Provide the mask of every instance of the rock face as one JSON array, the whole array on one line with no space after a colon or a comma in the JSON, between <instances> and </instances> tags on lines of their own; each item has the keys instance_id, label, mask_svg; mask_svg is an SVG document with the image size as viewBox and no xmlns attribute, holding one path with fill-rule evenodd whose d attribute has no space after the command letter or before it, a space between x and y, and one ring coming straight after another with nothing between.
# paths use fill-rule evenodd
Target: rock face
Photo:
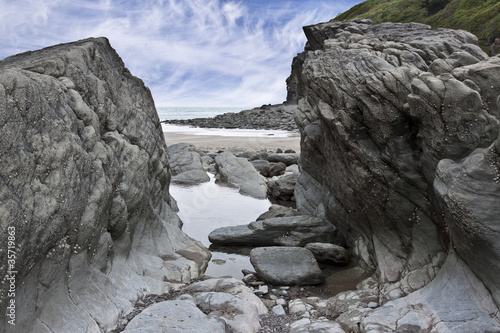
<instances>
[{"instance_id":1,"label":"rock face","mask_svg":"<svg viewBox=\"0 0 500 333\"><path fill-rule=\"evenodd\" d=\"M498 241L500 234L498 227L500 218L500 160L497 148L500 140L496 140L495 144L485 149L478 149L465 159L458 163L448 159L442 160L438 165L435 182L434 183L440 205L443 209L444 223L448 229L448 233L458 255L482 281L491 292L495 300L500 304L500 282L498 278L500 259L500 245Z\"/></svg>"},{"instance_id":2,"label":"rock face","mask_svg":"<svg viewBox=\"0 0 500 333\"><path fill-rule=\"evenodd\" d=\"M250 260L260 278L267 283L278 285L313 285L322 283L324 278L313 255L309 250L299 247L261 247L252 249L250 256Z\"/></svg>"},{"instance_id":3,"label":"rock face","mask_svg":"<svg viewBox=\"0 0 500 333\"><path fill-rule=\"evenodd\" d=\"M98 38L60 45L7 58L0 63L0 244L8 244L9 233L16 252L15 268L1 264L0 273L3 278L0 295L2 314L12 298L7 284L8 270L15 270L16 315L15 326L8 323L11 318L0 316L0 332L102 332L114 328L117 319L141 295L168 291L167 281L188 281L199 276L209 258L209 254L201 244L187 237L180 229L181 222L170 206L169 185L170 177L165 142L150 92L139 79L131 75L106 39ZM7 264L7 250L0 253L0 261Z\"/></svg>"},{"instance_id":4,"label":"rock face","mask_svg":"<svg viewBox=\"0 0 500 333\"><path fill-rule=\"evenodd\" d=\"M178 143L168 147L168 153L169 157L170 169L172 176L172 180L175 181L185 183L197 183L208 182L210 179L205 170L202 158L193 145L185 143Z\"/></svg>"},{"instance_id":5,"label":"rock face","mask_svg":"<svg viewBox=\"0 0 500 333\"><path fill-rule=\"evenodd\" d=\"M336 228L330 223L326 221L312 216L303 215L301 216L293 216L279 217L256 221L246 225L223 227L216 229L209 234L209 240L215 244L263 246L281 245L282 246L302 246L312 242L338 242L343 238L339 236Z\"/></svg>"},{"instance_id":6,"label":"rock face","mask_svg":"<svg viewBox=\"0 0 500 333\"><path fill-rule=\"evenodd\" d=\"M302 169L295 195L299 210L324 216L345 231L355 254L377 270L377 275L382 283L405 283L417 271L425 269L453 247L457 253L486 286L498 305L500 304L498 277L500 271L498 241L498 209L500 202L498 178L498 158L494 142L499 132L500 108L496 105L500 76L500 57L489 58L477 46L477 38L466 32L432 28L419 24L387 24L373 25L367 19L348 22L331 22L303 28L308 39L305 51L297 56L292 65L292 74L288 81L298 100L296 119L301 135L301 163ZM449 285L461 288L463 281L448 273ZM421 287L436 277L432 269L424 282L415 284ZM416 289L405 286L406 293ZM453 331L453 324L443 324Z\"/></svg>"}]
</instances>

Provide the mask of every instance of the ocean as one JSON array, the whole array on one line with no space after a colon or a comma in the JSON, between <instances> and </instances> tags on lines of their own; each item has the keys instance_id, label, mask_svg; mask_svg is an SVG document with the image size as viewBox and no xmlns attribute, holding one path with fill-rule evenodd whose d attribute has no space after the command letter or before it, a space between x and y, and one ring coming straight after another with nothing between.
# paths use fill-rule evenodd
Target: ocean
<instances>
[{"instance_id":1,"label":"ocean","mask_svg":"<svg viewBox=\"0 0 500 333\"><path fill-rule=\"evenodd\" d=\"M237 112L251 108L237 107L157 107L157 110L160 120L175 119L185 119L204 118L213 117L217 115L229 112Z\"/></svg>"}]
</instances>

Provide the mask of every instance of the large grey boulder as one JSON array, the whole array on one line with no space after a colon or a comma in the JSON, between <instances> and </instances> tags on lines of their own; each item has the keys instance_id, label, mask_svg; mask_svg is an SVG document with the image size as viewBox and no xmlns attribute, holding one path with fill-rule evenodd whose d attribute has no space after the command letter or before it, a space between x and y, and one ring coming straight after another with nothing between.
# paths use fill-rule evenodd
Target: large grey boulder
<instances>
[{"instance_id":1,"label":"large grey boulder","mask_svg":"<svg viewBox=\"0 0 500 333\"><path fill-rule=\"evenodd\" d=\"M340 265L344 265L349 263L350 255L347 249L337 245L329 243L310 243L305 245L305 248L311 251L311 252L318 261L325 261Z\"/></svg>"},{"instance_id":2,"label":"large grey boulder","mask_svg":"<svg viewBox=\"0 0 500 333\"><path fill-rule=\"evenodd\" d=\"M287 165L282 162L271 162L267 161L269 165L262 167L259 171L263 176L268 177L272 177L281 175L285 172Z\"/></svg>"},{"instance_id":3,"label":"large grey boulder","mask_svg":"<svg viewBox=\"0 0 500 333\"><path fill-rule=\"evenodd\" d=\"M259 247L252 250L250 254L250 260L255 269L258 276L266 283L278 285L313 285L322 283L324 278L315 258L309 250L299 247Z\"/></svg>"},{"instance_id":4,"label":"large grey boulder","mask_svg":"<svg viewBox=\"0 0 500 333\"><path fill-rule=\"evenodd\" d=\"M287 166L293 165L294 164L298 164L298 162L300 155L299 153L271 153L273 154L269 154L267 160L270 162L279 163L279 162L283 163Z\"/></svg>"},{"instance_id":5,"label":"large grey boulder","mask_svg":"<svg viewBox=\"0 0 500 333\"><path fill-rule=\"evenodd\" d=\"M183 183L197 183L208 182L210 179L205 170L203 161L200 154L196 150L196 149L192 144L182 143L179 143L168 146L168 153L170 166L170 170L172 175L172 180Z\"/></svg>"},{"instance_id":6,"label":"large grey boulder","mask_svg":"<svg viewBox=\"0 0 500 333\"><path fill-rule=\"evenodd\" d=\"M216 164L216 168L218 175L221 179L229 182L238 185L240 189L240 193L246 195L254 197L259 199L263 199L267 197L267 186L264 179L247 159L242 157L237 157L229 152L224 152L216 156L215 160Z\"/></svg>"},{"instance_id":7,"label":"large grey boulder","mask_svg":"<svg viewBox=\"0 0 500 333\"><path fill-rule=\"evenodd\" d=\"M223 227L216 229L209 234L209 240L215 244L240 245L263 246L279 245L286 246L302 246L312 242L338 242L342 240L338 233L336 228L330 223L322 219L305 215L291 216L272 218L256 221L246 225Z\"/></svg>"},{"instance_id":8,"label":"large grey boulder","mask_svg":"<svg viewBox=\"0 0 500 333\"><path fill-rule=\"evenodd\" d=\"M264 168L265 170L268 165L269 167L270 162L266 161L268 160L256 159L258 160L254 160L250 161L250 162L258 172L262 174L261 172Z\"/></svg>"},{"instance_id":9,"label":"large grey boulder","mask_svg":"<svg viewBox=\"0 0 500 333\"><path fill-rule=\"evenodd\" d=\"M273 204L274 205L270 206L267 212L263 213L256 219L257 221L280 217L288 217L304 215L306 215L296 210L289 207Z\"/></svg>"},{"instance_id":10,"label":"large grey boulder","mask_svg":"<svg viewBox=\"0 0 500 333\"><path fill-rule=\"evenodd\" d=\"M158 303L143 311L128 323L124 332L130 333L149 332L216 332L257 333L260 329L259 316L268 313L267 309L261 300L240 280L232 278L218 278L197 282L184 286L176 292L180 294L175 300Z\"/></svg>"},{"instance_id":11,"label":"large grey boulder","mask_svg":"<svg viewBox=\"0 0 500 333\"><path fill-rule=\"evenodd\" d=\"M5 315L0 316L0 332L101 332L113 329L118 318L143 294L169 292L167 281L186 282L199 276L206 266L210 255L202 245L186 236L180 229L181 222L172 209L168 189L170 177L165 141L150 92L141 80L131 75L105 37L60 45L7 58L0 63L0 244L8 245L8 237L15 237L16 257L16 326L10 325ZM8 284L0 284L0 311L3 315L10 300ZM4 277L8 274L6 249L0 253L0 275Z\"/></svg>"},{"instance_id":12,"label":"large grey boulder","mask_svg":"<svg viewBox=\"0 0 500 333\"><path fill-rule=\"evenodd\" d=\"M185 300L174 300L170 301L166 301L155 304L142 312L130 321L123 332L126 333L153 333L157 332L188 333L196 332L205 333L223 333L227 332L225 322L217 317L205 315L196 305L193 301Z\"/></svg>"},{"instance_id":13,"label":"large grey boulder","mask_svg":"<svg viewBox=\"0 0 500 333\"><path fill-rule=\"evenodd\" d=\"M298 178L297 174L289 173L269 181L268 184L268 193L270 198L281 201L293 201L294 197L294 192L296 183Z\"/></svg>"},{"instance_id":14,"label":"large grey boulder","mask_svg":"<svg viewBox=\"0 0 500 333\"><path fill-rule=\"evenodd\" d=\"M441 237L446 227L433 193L433 185L439 161L446 158L458 161L470 155L475 149L488 147L498 136L498 112L495 103L498 93L496 82L500 58L490 58L477 47L477 38L468 32L442 29L434 30L427 25L386 23L374 25L368 20L347 22L329 22L303 28L308 39L305 51L294 60L290 82L294 82L298 98L298 109L295 115L301 135L301 166L303 171L295 194L299 211L317 211L345 231L350 243L356 254L374 267L383 283L395 283L411 272L428 264L442 251L447 251L449 244ZM448 72L432 72L432 63L445 61ZM309 191L308 184L313 184L314 191Z\"/></svg>"}]
</instances>

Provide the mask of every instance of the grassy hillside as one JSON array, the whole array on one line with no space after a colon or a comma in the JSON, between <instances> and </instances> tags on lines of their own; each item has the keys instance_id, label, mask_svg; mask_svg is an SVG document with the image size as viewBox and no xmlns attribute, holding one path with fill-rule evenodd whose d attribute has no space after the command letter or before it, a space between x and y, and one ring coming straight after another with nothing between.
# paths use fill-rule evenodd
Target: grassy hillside
<instances>
[{"instance_id":1,"label":"grassy hillside","mask_svg":"<svg viewBox=\"0 0 500 333\"><path fill-rule=\"evenodd\" d=\"M466 30L475 34L479 39L481 46L486 50L489 45L495 41L495 38L500 38L500 0L368 0L333 18L337 21L344 20L350 20L356 18L367 18L372 19L374 23L389 22L418 22L428 24L436 28L440 27Z\"/></svg>"}]
</instances>

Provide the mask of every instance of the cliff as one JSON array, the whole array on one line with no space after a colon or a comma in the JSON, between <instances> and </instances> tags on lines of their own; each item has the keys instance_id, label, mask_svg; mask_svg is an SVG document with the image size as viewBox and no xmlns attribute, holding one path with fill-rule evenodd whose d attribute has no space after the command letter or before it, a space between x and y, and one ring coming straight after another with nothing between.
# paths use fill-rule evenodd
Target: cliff
<instances>
[{"instance_id":1,"label":"cliff","mask_svg":"<svg viewBox=\"0 0 500 333\"><path fill-rule=\"evenodd\" d=\"M417 22L430 25L435 28L443 28L462 29L470 32L476 35L479 39L479 45L492 54L497 54L499 51L500 35L500 3L495 0L476 1L462 0L367 0L338 15L334 20L339 21L351 20L359 18L370 19L375 23L392 22L403 22L401 23Z\"/></svg>"},{"instance_id":2,"label":"cliff","mask_svg":"<svg viewBox=\"0 0 500 333\"><path fill-rule=\"evenodd\" d=\"M487 56L477 45L477 37L465 31L437 29L421 24L386 23L375 25L368 19L346 22L333 22L304 27L308 41L304 51L294 59L289 84L298 100L298 110L295 115L301 135L301 162L303 171L296 188L297 204L302 211L325 216L342 230L355 254L367 265L375 268L380 286L379 297L384 306L374 311L363 310L359 316L362 330L394 331L404 323L413 329L433 329L461 332L499 330L500 324L498 320L500 257L498 224L500 201L498 142L500 107L497 102L500 73L500 58Z\"/></svg>"},{"instance_id":3,"label":"cliff","mask_svg":"<svg viewBox=\"0 0 500 333\"><path fill-rule=\"evenodd\" d=\"M114 328L118 318L139 298L148 293L161 293L169 290L166 281L185 282L198 277L210 256L201 244L189 238L180 230L181 222L171 207L169 189L170 175L164 138L150 92L139 79L131 75L105 37L59 45L10 57L0 62L0 245L0 274L3 278L0 291L1 311L10 315L0 317L0 332L102 332ZM15 311L8 309L14 301Z\"/></svg>"}]
</instances>

